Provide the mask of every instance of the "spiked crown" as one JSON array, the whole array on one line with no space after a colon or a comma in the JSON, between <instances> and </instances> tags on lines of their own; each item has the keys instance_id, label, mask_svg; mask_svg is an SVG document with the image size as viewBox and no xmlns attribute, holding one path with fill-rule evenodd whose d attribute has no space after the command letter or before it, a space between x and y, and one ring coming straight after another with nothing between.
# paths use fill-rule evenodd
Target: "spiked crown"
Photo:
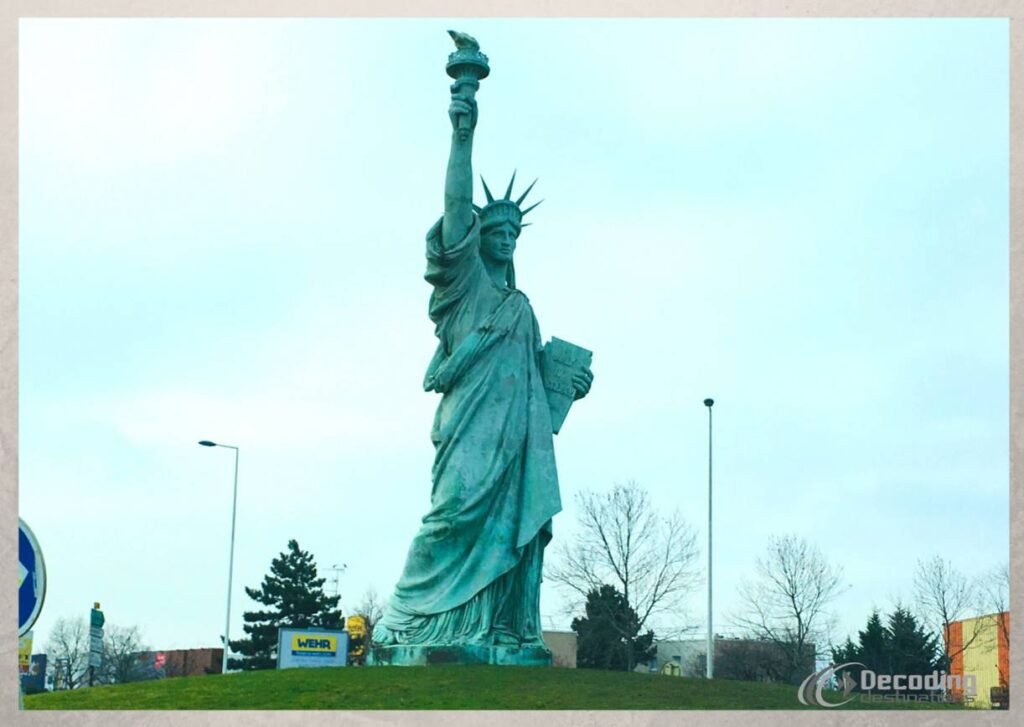
<instances>
[{"instance_id":1,"label":"spiked crown","mask_svg":"<svg viewBox=\"0 0 1024 727\"><path fill-rule=\"evenodd\" d=\"M530 184L520 197L516 201L511 200L513 186L516 176L514 172L508 186L504 198L495 200L482 176L481 179L487 200L487 204L483 207L472 205L480 218L482 229L496 226L504 222L509 222L516 228L517 232L530 223L522 223L522 218L541 203L537 202L524 210L520 206L534 186L537 180Z\"/></svg>"}]
</instances>

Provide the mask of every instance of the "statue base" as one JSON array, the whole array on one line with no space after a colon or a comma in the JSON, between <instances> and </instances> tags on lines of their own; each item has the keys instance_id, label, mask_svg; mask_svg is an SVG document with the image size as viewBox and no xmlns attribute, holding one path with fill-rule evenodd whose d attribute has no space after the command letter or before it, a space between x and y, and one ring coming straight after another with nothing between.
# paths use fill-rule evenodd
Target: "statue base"
<instances>
[{"instance_id":1,"label":"statue base","mask_svg":"<svg viewBox=\"0 0 1024 727\"><path fill-rule=\"evenodd\" d=\"M424 666L446 664L472 664L546 667L552 665L552 654L545 646L521 646L438 645L434 646L419 645L372 646L367 661L367 665L384 666Z\"/></svg>"}]
</instances>

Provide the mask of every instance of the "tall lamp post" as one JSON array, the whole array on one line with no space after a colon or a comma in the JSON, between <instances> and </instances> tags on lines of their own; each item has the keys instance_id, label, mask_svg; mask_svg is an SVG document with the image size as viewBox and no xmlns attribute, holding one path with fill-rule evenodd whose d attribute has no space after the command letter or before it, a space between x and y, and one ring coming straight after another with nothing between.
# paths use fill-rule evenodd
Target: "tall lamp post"
<instances>
[{"instance_id":1,"label":"tall lamp post","mask_svg":"<svg viewBox=\"0 0 1024 727\"><path fill-rule=\"evenodd\" d=\"M222 665L222 674L226 674L228 669L229 633L230 622L234 548L237 501L238 469L239 448L235 446L217 443L207 440L202 440L197 443L205 447L222 447L235 450L235 460L233 494L229 562L226 616Z\"/></svg>"},{"instance_id":2,"label":"tall lamp post","mask_svg":"<svg viewBox=\"0 0 1024 727\"><path fill-rule=\"evenodd\" d=\"M712 407L714 403L714 399L706 398L703 403L708 408L709 422L708 478L708 575L707 580L708 586L707 639L706 678L713 679L713 666L714 642L712 620Z\"/></svg>"}]
</instances>

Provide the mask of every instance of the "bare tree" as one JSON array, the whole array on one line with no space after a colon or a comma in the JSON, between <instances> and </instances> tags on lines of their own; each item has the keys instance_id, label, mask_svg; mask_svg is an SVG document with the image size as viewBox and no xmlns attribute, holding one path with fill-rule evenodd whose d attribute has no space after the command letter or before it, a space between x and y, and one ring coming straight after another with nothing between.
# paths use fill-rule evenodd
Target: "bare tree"
<instances>
[{"instance_id":1,"label":"bare tree","mask_svg":"<svg viewBox=\"0 0 1024 727\"><path fill-rule=\"evenodd\" d=\"M636 612L636 623L617 625L627 643L647 624L652 615L672 612L698 583L696 535L676 511L664 517L652 504L648 493L634 481L617 484L607 493L584 492L577 495L579 534L575 540L559 545L554 562L548 567L546 577L575 595L578 602L585 601L589 593L605 585L612 585L625 596L626 603ZM632 670L634 665L631 652L628 656L628 669Z\"/></svg>"},{"instance_id":2,"label":"bare tree","mask_svg":"<svg viewBox=\"0 0 1024 727\"><path fill-rule=\"evenodd\" d=\"M1004 614L1009 612L1010 578L1008 563L1004 562L987 573L981 578L982 596L981 611L987 613ZM1005 627L1001 619L1000 626L1003 638L1009 643L1009 621L1005 619Z\"/></svg>"},{"instance_id":3,"label":"bare tree","mask_svg":"<svg viewBox=\"0 0 1024 727\"><path fill-rule=\"evenodd\" d=\"M68 690L80 687L88 669L89 647L89 631L83 616L76 619L61 618L57 620L52 629L45 650L49 661L54 664L60 663L64 682Z\"/></svg>"},{"instance_id":4,"label":"bare tree","mask_svg":"<svg viewBox=\"0 0 1024 727\"><path fill-rule=\"evenodd\" d=\"M383 615L384 607L384 603L375 589L371 586L363 595L361 601L355 610L355 613L363 617L366 628L366 644L367 648L372 645L372 637L373 629L375 625Z\"/></svg>"},{"instance_id":5,"label":"bare tree","mask_svg":"<svg viewBox=\"0 0 1024 727\"><path fill-rule=\"evenodd\" d=\"M793 534L771 538L765 555L757 559L756 576L753 581L743 581L739 590L740 612L732 617L735 624L754 638L770 641L779 654L780 680L789 681L802 679L814 668L816 652L825 649L835 619L827 607L842 591L842 568L830 563L817 548Z\"/></svg>"},{"instance_id":6,"label":"bare tree","mask_svg":"<svg viewBox=\"0 0 1024 727\"><path fill-rule=\"evenodd\" d=\"M124 683L138 680L143 677L139 659L141 653L147 651L149 647L143 644L140 632L137 626L124 627L111 625L104 630L103 646L104 650L102 665L99 676L103 683Z\"/></svg>"},{"instance_id":7,"label":"bare tree","mask_svg":"<svg viewBox=\"0 0 1024 727\"><path fill-rule=\"evenodd\" d=\"M980 626L974 628L970 634L964 633L958 644L953 642L951 630L952 624L963 619L976 604L978 592L977 584L955 568L950 561L935 556L927 560L918 560L914 578L915 599L925 622L930 628L942 635L944 650L942 665L947 671L953 659L970 647L986 630Z\"/></svg>"},{"instance_id":8,"label":"bare tree","mask_svg":"<svg viewBox=\"0 0 1024 727\"><path fill-rule=\"evenodd\" d=\"M995 567L981 578L980 612L994 614L996 628L995 639L1004 641L1008 650L1010 643L1010 625L1009 608L1010 578L1008 562ZM1008 669L1004 669L1000 665L999 672L1001 686L1008 687L1009 683L1009 676Z\"/></svg>"},{"instance_id":9,"label":"bare tree","mask_svg":"<svg viewBox=\"0 0 1024 727\"><path fill-rule=\"evenodd\" d=\"M769 682L787 680L791 669L788 663L788 655L781 651L774 642L768 640L734 639L729 638L716 640L714 667L714 678ZM704 674L706 670L706 654L700 653L694 656L696 674ZM808 671L814 668L809 665Z\"/></svg>"}]
</instances>

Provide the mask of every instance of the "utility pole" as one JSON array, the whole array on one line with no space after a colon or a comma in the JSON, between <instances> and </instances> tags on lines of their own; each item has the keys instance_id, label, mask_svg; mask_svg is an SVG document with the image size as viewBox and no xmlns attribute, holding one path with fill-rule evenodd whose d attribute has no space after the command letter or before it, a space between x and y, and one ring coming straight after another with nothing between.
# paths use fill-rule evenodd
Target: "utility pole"
<instances>
[{"instance_id":1,"label":"utility pole","mask_svg":"<svg viewBox=\"0 0 1024 727\"><path fill-rule=\"evenodd\" d=\"M712 616L712 407L714 403L714 399L708 398L703 401L708 410L709 422L708 478L708 591L707 636L706 679L713 679L714 643Z\"/></svg>"},{"instance_id":2,"label":"utility pole","mask_svg":"<svg viewBox=\"0 0 1024 727\"><path fill-rule=\"evenodd\" d=\"M228 670L230 643L229 635L230 627L231 600L233 577L233 564L235 540L238 482L239 450L238 446L219 444L208 440L204 440L197 443L205 447L220 447L235 450L234 467L233 490L229 558L229 565L223 650L222 655L222 669L221 674L226 674Z\"/></svg>"}]
</instances>

